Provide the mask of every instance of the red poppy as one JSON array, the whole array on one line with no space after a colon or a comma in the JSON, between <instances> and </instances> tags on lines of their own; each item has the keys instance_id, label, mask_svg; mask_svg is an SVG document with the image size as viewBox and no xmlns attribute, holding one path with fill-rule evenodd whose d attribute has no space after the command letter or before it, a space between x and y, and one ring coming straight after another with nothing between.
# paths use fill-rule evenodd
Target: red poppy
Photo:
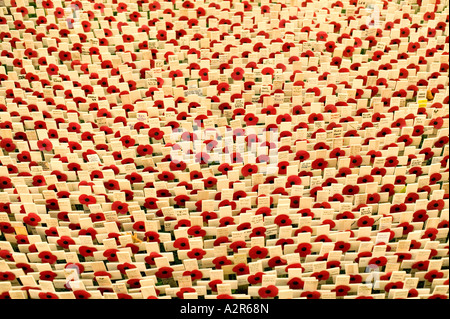
<instances>
[{"instance_id":1,"label":"red poppy","mask_svg":"<svg viewBox=\"0 0 450 319\"><path fill-rule=\"evenodd\" d=\"M43 251L39 253L38 256L44 264L45 263L54 264L57 260L57 256L53 255L51 252L47 251Z\"/></svg>"},{"instance_id":2,"label":"red poppy","mask_svg":"<svg viewBox=\"0 0 450 319\"><path fill-rule=\"evenodd\" d=\"M149 137L150 137L156 140L161 140L163 138L164 134L164 132L158 128L151 128L148 133Z\"/></svg>"},{"instance_id":3,"label":"red poppy","mask_svg":"<svg viewBox=\"0 0 450 319\"><path fill-rule=\"evenodd\" d=\"M115 262L118 261L117 252L120 250L111 248L112 249L107 249L103 252L103 256L106 257L107 260L111 262Z\"/></svg>"},{"instance_id":4,"label":"red poppy","mask_svg":"<svg viewBox=\"0 0 450 319\"><path fill-rule=\"evenodd\" d=\"M359 186L355 185L347 185L343 188L342 193L345 195L354 195L359 193Z\"/></svg>"},{"instance_id":5,"label":"red poppy","mask_svg":"<svg viewBox=\"0 0 450 319\"><path fill-rule=\"evenodd\" d=\"M0 189L5 189L12 188L13 186L9 177L4 176L0 176Z\"/></svg>"},{"instance_id":6,"label":"red poppy","mask_svg":"<svg viewBox=\"0 0 450 319\"><path fill-rule=\"evenodd\" d=\"M241 275L249 274L249 267L244 263L240 263L236 265L232 268L232 271L236 273L236 275L240 276Z\"/></svg>"},{"instance_id":7,"label":"red poppy","mask_svg":"<svg viewBox=\"0 0 450 319\"><path fill-rule=\"evenodd\" d=\"M340 241L339 241L335 243L334 250L339 250L345 253L346 252L350 249L351 244L346 242Z\"/></svg>"},{"instance_id":8,"label":"red poppy","mask_svg":"<svg viewBox=\"0 0 450 319\"><path fill-rule=\"evenodd\" d=\"M173 268L166 266L159 268L157 272L155 274L156 277L161 278L163 279L172 277L173 269Z\"/></svg>"},{"instance_id":9,"label":"red poppy","mask_svg":"<svg viewBox=\"0 0 450 319\"><path fill-rule=\"evenodd\" d=\"M449 221L447 220L443 220L441 221L440 221L437 227L438 228L449 228Z\"/></svg>"},{"instance_id":10,"label":"red poppy","mask_svg":"<svg viewBox=\"0 0 450 319\"><path fill-rule=\"evenodd\" d=\"M406 235L414 230L414 226L408 223L408 222L405 222L401 223L396 227L403 228L403 235Z\"/></svg>"},{"instance_id":11,"label":"red poppy","mask_svg":"<svg viewBox=\"0 0 450 319\"><path fill-rule=\"evenodd\" d=\"M428 228L424 233L421 238L424 239L429 238L431 240L435 240L437 236L438 232L439 231L435 228Z\"/></svg>"},{"instance_id":12,"label":"red poppy","mask_svg":"<svg viewBox=\"0 0 450 319\"><path fill-rule=\"evenodd\" d=\"M268 254L268 249L264 247L255 246L251 248L248 253L250 258L255 259L261 259L265 258Z\"/></svg>"},{"instance_id":13,"label":"red poppy","mask_svg":"<svg viewBox=\"0 0 450 319\"><path fill-rule=\"evenodd\" d=\"M429 260L425 260L427 261L418 261L411 265L412 270L413 269L416 269L420 271L424 271L428 269L429 264Z\"/></svg>"},{"instance_id":14,"label":"red poppy","mask_svg":"<svg viewBox=\"0 0 450 319\"><path fill-rule=\"evenodd\" d=\"M346 296L352 287L345 285L339 285L330 291L337 293L336 294L336 296Z\"/></svg>"},{"instance_id":15,"label":"red poppy","mask_svg":"<svg viewBox=\"0 0 450 319\"><path fill-rule=\"evenodd\" d=\"M365 216L360 217L357 222L358 227L371 227L375 221L375 220L367 215L363 215Z\"/></svg>"},{"instance_id":16,"label":"red poppy","mask_svg":"<svg viewBox=\"0 0 450 319\"><path fill-rule=\"evenodd\" d=\"M241 172L244 177L246 177L253 174L258 172L258 166L256 165L251 164L247 164L242 167Z\"/></svg>"},{"instance_id":17,"label":"red poppy","mask_svg":"<svg viewBox=\"0 0 450 319\"><path fill-rule=\"evenodd\" d=\"M246 244L247 245L245 241L237 241L230 244L230 249L232 249L234 253L237 253L239 249L244 248L246 248Z\"/></svg>"},{"instance_id":18,"label":"red poppy","mask_svg":"<svg viewBox=\"0 0 450 319\"><path fill-rule=\"evenodd\" d=\"M392 184L386 184L382 186L380 191L382 192L386 192L389 193L389 196L393 196L395 193L395 186Z\"/></svg>"},{"instance_id":19,"label":"red poppy","mask_svg":"<svg viewBox=\"0 0 450 319\"><path fill-rule=\"evenodd\" d=\"M89 299L92 295L88 292L84 290L77 290L73 292L75 296L76 299Z\"/></svg>"},{"instance_id":20,"label":"red poppy","mask_svg":"<svg viewBox=\"0 0 450 319\"><path fill-rule=\"evenodd\" d=\"M440 199L436 200L431 200L427 205L427 210L437 210L441 211L444 207L445 205L445 201L443 199Z\"/></svg>"},{"instance_id":21,"label":"red poppy","mask_svg":"<svg viewBox=\"0 0 450 319\"><path fill-rule=\"evenodd\" d=\"M215 186L216 186L217 182L217 179L214 177L208 177L207 179L203 180L203 181L205 188L211 188Z\"/></svg>"},{"instance_id":22,"label":"red poppy","mask_svg":"<svg viewBox=\"0 0 450 319\"><path fill-rule=\"evenodd\" d=\"M262 272L258 272L252 275L248 276L247 281L250 283L248 284L255 285L261 283L262 283L262 281L264 273Z\"/></svg>"},{"instance_id":23,"label":"red poppy","mask_svg":"<svg viewBox=\"0 0 450 319\"><path fill-rule=\"evenodd\" d=\"M204 230L199 226L193 226L189 228L187 232L188 234L188 235L196 237L204 237L206 235L206 231Z\"/></svg>"},{"instance_id":24,"label":"red poppy","mask_svg":"<svg viewBox=\"0 0 450 319\"><path fill-rule=\"evenodd\" d=\"M126 270L130 269L134 269L137 268L136 265L126 262L125 263L117 265L117 270L119 270L121 274L125 275L126 274Z\"/></svg>"},{"instance_id":25,"label":"red poppy","mask_svg":"<svg viewBox=\"0 0 450 319\"><path fill-rule=\"evenodd\" d=\"M59 299L58 295L54 294L56 293L46 292L40 292L38 295L39 299Z\"/></svg>"},{"instance_id":26,"label":"red poppy","mask_svg":"<svg viewBox=\"0 0 450 319\"><path fill-rule=\"evenodd\" d=\"M413 256L409 253L395 253L395 256L396 254L398 258L397 261L400 262L404 260L410 260L412 257Z\"/></svg>"},{"instance_id":27,"label":"red poppy","mask_svg":"<svg viewBox=\"0 0 450 319\"><path fill-rule=\"evenodd\" d=\"M160 174L158 174L158 179L162 181L171 181L175 179L175 175L172 173L168 171L164 171Z\"/></svg>"},{"instance_id":28,"label":"red poppy","mask_svg":"<svg viewBox=\"0 0 450 319\"><path fill-rule=\"evenodd\" d=\"M2 147L5 151L9 152L13 152L16 148L16 146L13 141L12 139L8 138L4 138L0 140L0 147Z\"/></svg>"},{"instance_id":29,"label":"red poppy","mask_svg":"<svg viewBox=\"0 0 450 319\"><path fill-rule=\"evenodd\" d=\"M300 278L296 277L292 277L287 283L287 284L291 290L292 289L298 290L303 289L304 285L304 281Z\"/></svg>"},{"instance_id":30,"label":"red poppy","mask_svg":"<svg viewBox=\"0 0 450 319\"><path fill-rule=\"evenodd\" d=\"M319 169L323 170L328 167L328 163L325 159L321 158L318 158L313 161L311 165L313 169Z\"/></svg>"},{"instance_id":31,"label":"red poppy","mask_svg":"<svg viewBox=\"0 0 450 319\"><path fill-rule=\"evenodd\" d=\"M253 237L265 237L266 228L262 226L261 227L257 227L253 228L251 233L250 235L251 239Z\"/></svg>"},{"instance_id":32,"label":"red poppy","mask_svg":"<svg viewBox=\"0 0 450 319\"><path fill-rule=\"evenodd\" d=\"M187 253L187 256L192 259L194 259L201 260L207 252L202 249L198 248L195 248L193 249Z\"/></svg>"},{"instance_id":33,"label":"red poppy","mask_svg":"<svg viewBox=\"0 0 450 319\"><path fill-rule=\"evenodd\" d=\"M385 257L381 256L382 257L377 257L370 259L369 263L367 264L371 265L375 265L379 267L382 267L386 265L387 261L387 259Z\"/></svg>"},{"instance_id":34,"label":"red poppy","mask_svg":"<svg viewBox=\"0 0 450 319\"><path fill-rule=\"evenodd\" d=\"M290 219L288 215L284 214L280 214L279 216L278 214L274 221L274 223L280 227L284 226L288 226L292 224L292 220Z\"/></svg>"},{"instance_id":35,"label":"red poppy","mask_svg":"<svg viewBox=\"0 0 450 319\"><path fill-rule=\"evenodd\" d=\"M4 250L0 250L0 258L6 259L6 260L10 261L14 261L14 259L12 255L13 254L8 251L9 250L3 249Z\"/></svg>"},{"instance_id":36,"label":"red poppy","mask_svg":"<svg viewBox=\"0 0 450 319\"><path fill-rule=\"evenodd\" d=\"M190 197L186 195L179 195L175 197L174 200L177 206L181 207L185 207L187 201L188 202L190 199Z\"/></svg>"},{"instance_id":37,"label":"red poppy","mask_svg":"<svg viewBox=\"0 0 450 319\"><path fill-rule=\"evenodd\" d=\"M321 295L322 294L318 291L303 291L300 296L301 297L306 297L308 299L320 299Z\"/></svg>"},{"instance_id":38,"label":"red poppy","mask_svg":"<svg viewBox=\"0 0 450 319\"><path fill-rule=\"evenodd\" d=\"M16 278L15 274L9 271L3 271L5 272L0 272L0 281L12 281L16 279Z\"/></svg>"},{"instance_id":39,"label":"red poppy","mask_svg":"<svg viewBox=\"0 0 450 319\"><path fill-rule=\"evenodd\" d=\"M95 239L97 232L94 228L90 227L86 229L82 229L78 232L78 236L87 235L91 236L92 239Z\"/></svg>"},{"instance_id":40,"label":"red poppy","mask_svg":"<svg viewBox=\"0 0 450 319\"><path fill-rule=\"evenodd\" d=\"M221 266L231 265L232 263L231 259L230 261L226 256L220 256L215 258L214 258L212 262L214 263L216 269L220 269L223 267Z\"/></svg>"},{"instance_id":41,"label":"red poppy","mask_svg":"<svg viewBox=\"0 0 450 319\"><path fill-rule=\"evenodd\" d=\"M434 143L434 147L441 148L448 143L449 143L449 137L447 136L443 136L441 137Z\"/></svg>"},{"instance_id":42,"label":"red poppy","mask_svg":"<svg viewBox=\"0 0 450 319\"><path fill-rule=\"evenodd\" d=\"M175 239L173 246L178 249L185 250L190 249L189 242L190 241L186 238L182 237Z\"/></svg>"},{"instance_id":43,"label":"red poppy","mask_svg":"<svg viewBox=\"0 0 450 319\"><path fill-rule=\"evenodd\" d=\"M94 252L98 250L95 247L81 246L79 248L79 253L84 257L92 257L94 256Z\"/></svg>"},{"instance_id":44,"label":"red poppy","mask_svg":"<svg viewBox=\"0 0 450 319\"><path fill-rule=\"evenodd\" d=\"M209 288L210 286L211 291L216 292L217 292L217 285L219 284L223 284L223 281L219 279L215 279L217 280L213 280L208 283Z\"/></svg>"},{"instance_id":45,"label":"red poppy","mask_svg":"<svg viewBox=\"0 0 450 319\"><path fill-rule=\"evenodd\" d=\"M328 271L326 270L322 270L324 271L317 272L313 272L311 275L311 277L315 277L317 280L322 281L322 280L324 281L328 280L328 279L330 275Z\"/></svg>"},{"instance_id":46,"label":"red poppy","mask_svg":"<svg viewBox=\"0 0 450 319\"><path fill-rule=\"evenodd\" d=\"M396 282L391 282L387 284L386 285L384 289L387 293L388 292L392 289L402 289L404 285L404 283L400 281Z\"/></svg>"},{"instance_id":47,"label":"red poppy","mask_svg":"<svg viewBox=\"0 0 450 319\"><path fill-rule=\"evenodd\" d=\"M96 202L96 200L94 196L86 195L87 194L83 194L79 196L79 202L82 204L88 205L95 204Z\"/></svg>"},{"instance_id":48,"label":"red poppy","mask_svg":"<svg viewBox=\"0 0 450 319\"><path fill-rule=\"evenodd\" d=\"M426 299L440 299L445 300L449 298L445 295L441 294L434 294L430 296Z\"/></svg>"},{"instance_id":49,"label":"red poppy","mask_svg":"<svg viewBox=\"0 0 450 319\"><path fill-rule=\"evenodd\" d=\"M41 219L38 214L33 213L29 213L28 215L23 218L23 222L28 225L33 226L37 226L41 220Z\"/></svg>"},{"instance_id":50,"label":"red poppy","mask_svg":"<svg viewBox=\"0 0 450 319\"><path fill-rule=\"evenodd\" d=\"M296 249L293 251L300 255L300 257L305 257L311 254L311 250L312 246L310 243L301 243L299 244L298 244Z\"/></svg>"},{"instance_id":51,"label":"red poppy","mask_svg":"<svg viewBox=\"0 0 450 319\"><path fill-rule=\"evenodd\" d=\"M71 237L67 236L61 236L61 237L58 241L57 239L57 244L61 247L65 249L68 249L70 245L74 245L75 243L75 242Z\"/></svg>"},{"instance_id":52,"label":"red poppy","mask_svg":"<svg viewBox=\"0 0 450 319\"><path fill-rule=\"evenodd\" d=\"M155 242L160 243L160 241L159 237L160 237L159 233L152 231L146 231L144 235L144 240L148 241L149 242Z\"/></svg>"},{"instance_id":53,"label":"red poppy","mask_svg":"<svg viewBox=\"0 0 450 319\"><path fill-rule=\"evenodd\" d=\"M270 285L266 287L261 287L258 291L259 296L262 298L273 298L277 296L279 291L277 287L273 285Z\"/></svg>"}]
</instances>

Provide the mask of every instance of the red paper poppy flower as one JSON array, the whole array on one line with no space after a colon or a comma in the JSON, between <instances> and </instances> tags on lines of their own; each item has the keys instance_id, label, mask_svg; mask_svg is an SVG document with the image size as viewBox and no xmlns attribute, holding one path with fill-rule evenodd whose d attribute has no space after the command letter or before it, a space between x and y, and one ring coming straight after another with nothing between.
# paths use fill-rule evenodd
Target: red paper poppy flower
<instances>
[{"instance_id":1,"label":"red paper poppy flower","mask_svg":"<svg viewBox=\"0 0 450 319\"><path fill-rule=\"evenodd\" d=\"M311 254L311 250L312 246L310 243L300 243L294 251L300 255L300 257L305 257Z\"/></svg>"},{"instance_id":2,"label":"red paper poppy flower","mask_svg":"<svg viewBox=\"0 0 450 319\"><path fill-rule=\"evenodd\" d=\"M330 275L328 271L326 270L322 270L324 271L317 272L313 272L311 275L311 277L315 277L316 279L320 281L324 281L328 280L328 279Z\"/></svg>"},{"instance_id":3,"label":"red paper poppy flower","mask_svg":"<svg viewBox=\"0 0 450 319\"><path fill-rule=\"evenodd\" d=\"M374 219L366 215L365 215L361 217L360 217L357 222L358 227L371 227L375 221L374 220Z\"/></svg>"},{"instance_id":4,"label":"red paper poppy flower","mask_svg":"<svg viewBox=\"0 0 450 319\"><path fill-rule=\"evenodd\" d=\"M339 285L330 291L337 293L336 294L336 296L346 296L352 287L345 285Z\"/></svg>"},{"instance_id":5,"label":"red paper poppy flower","mask_svg":"<svg viewBox=\"0 0 450 319\"><path fill-rule=\"evenodd\" d=\"M5 189L12 188L13 186L9 177L4 176L0 176L0 189Z\"/></svg>"},{"instance_id":6,"label":"red paper poppy flower","mask_svg":"<svg viewBox=\"0 0 450 319\"><path fill-rule=\"evenodd\" d=\"M441 211L444 207L445 205L445 201L443 199L440 199L436 200L431 200L427 205L427 210L437 210Z\"/></svg>"},{"instance_id":7,"label":"red paper poppy flower","mask_svg":"<svg viewBox=\"0 0 450 319\"><path fill-rule=\"evenodd\" d=\"M111 248L112 249L106 249L103 253L103 255L108 261L113 262L118 261L117 252L120 250Z\"/></svg>"},{"instance_id":8,"label":"red paper poppy flower","mask_svg":"<svg viewBox=\"0 0 450 319\"><path fill-rule=\"evenodd\" d=\"M249 274L249 267L244 263L240 263L236 265L232 268L232 271L236 273L236 275L240 276L242 275Z\"/></svg>"},{"instance_id":9,"label":"red paper poppy flower","mask_svg":"<svg viewBox=\"0 0 450 319\"><path fill-rule=\"evenodd\" d=\"M386 285L384 289L387 293L388 292L392 289L402 289L404 285L404 283L400 281L396 282L391 282L387 284Z\"/></svg>"},{"instance_id":10,"label":"red paper poppy flower","mask_svg":"<svg viewBox=\"0 0 450 319\"><path fill-rule=\"evenodd\" d=\"M213 280L208 283L209 288L210 286L211 291L216 292L217 292L217 285L219 284L223 284L223 281L219 279L215 279L217 280Z\"/></svg>"},{"instance_id":11,"label":"red paper poppy flower","mask_svg":"<svg viewBox=\"0 0 450 319\"><path fill-rule=\"evenodd\" d=\"M29 213L28 215L23 218L23 222L28 225L33 226L37 226L41 220L41 219L38 214L33 213Z\"/></svg>"},{"instance_id":12,"label":"red paper poppy flower","mask_svg":"<svg viewBox=\"0 0 450 319\"><path fill-rule=\"evenodd\" d=\"M193 249L187 253L188 257L194 259L201 260L207 252L202 249L198 248L195 248Z\"/></svg>"},{"instance_id":13,"label":"red paper poppy flower","mask_svg":"<svg viewBox=\"0 0 450 319\"><path fill-rule=\"evenodd\" d=\"M268 249L264 247L257 246L253 246L249 251L249 257L253 259L261 259L265 258L268 254Z\"/></svg>"},{"instance_id":14,"label":"red paper poppy flower","mask_svg":"<svg viewBox=\"0 0 450 319\"><path fill-rule=\"evenodd\" d=\"M428 269L429 264L429 260L425 260L427 261L418 261L411 265L412 270L413 269L416 269L420 271L424 271Z\"/></svg>"},{"instance_id":15,"label":"red paper poppy flower","mask_svg":"<svg viewBox=\"0 0 450 319\"><path fill-rule=\"evenodd\" d=\"M160 243L160 241L159 237L160 237L159 233L158 233L154 231L147 231L149 232L145 232L144 237L145 235L144 240L145 240L149 242L155 242Z\"/></svg>"},{"instance_id":16,"label":"red paper poppy flower","mask_svg":"<svg viewBox=\"0 0 450 319\"><path fill-rule=\"evenodd\" d=\"M13 254L8 251L9 250L3 249L5 250L0 250L0 258L10 261L14 261L14 259L12 255Z\"/></svg>"},{"instance_id":17,"label":"red paper poppy flower","mask_svg":"<svg viewBox=\"0 0 450 319\"><path fill-rule=\"evenodd\" d=\"M199 270L195 269L191 271L185 271L183 274L183 276L189 276L191 277L192 281L199 280L203 278L203 273Z\"/></svg>"},{"instance_id":18,"label":"red paper poppy flower","mask_svg":"<svg viewBox=\"0 0 450 319\"><path fill-rule=\"evenodd\" d=\"M385 257L381 256L382 257L377 257L370 259L368 264L370 265L374 265L380 267L386 266L387 260Z\"/></svg>"},{"instance_id":19,"label":"red paper poppy flower","mask_svg":"<svg viewBox=\"0 0 450 319\"><path fill-rule=\"evenodd\" d=\"M250 235L251 239L253 237L261 237L259 236L265 237L266 228L262 226L261 227L257 227L253 228L251 233Z\"/></svg>"},{"instance_id":20,"label":"red paper poppy flower","mask_svg":"<svg viewBox=\"0 0 450 319\"><path fill-rule=\"evenodd\" d=\"M89 299L92 295L88 292L84 290L77 290L73 292L75 296L76 299Z\"/></svg>"},{"instance_id":21,"label":"red paper poppy flower","mask_svg":"<svg viewBox=\"0 0 450 319\"><path fill-rule=\"evenodd\" d=\"M126 274L126 270L130 269L134 269L137 268L136 265L126 262L125 263L117 265L117 270L119 270L121 274L125 275Z\"/></svg>"},{"instance_id":22,"label":"red paper poppy flower","mask_svg":"<svg viewBox=\"0 0 450 319\"><path fill-rule=\"evenodd\" d=\"M3 271L5 272L0 272L0 281L12 281L16 279L16 278L15 274L9 271Z\"/></svg>"},{"instance_id":23,"label":"red paper poppy flower","mask_svg":"<svg viewBox=\"0 0 450 319\"><path fill-rule=\"evenodd\" d=\"M257 165L247 164L243 166L241 170L242 175L245 177L249 176L258 172L258 167Z\"/></svg>"},{"instance_id":24,"label":"red paper poppy flower","mask_svg":"<svg viewBox=\"0 0 450 319\"><path fill-rule=\"evenodd\" d=\"M175 179L175 175L172 173L168 171L164 171L160 174L158 174L158 179L162 181L171 181Z\"/></svg>"},{"instance_id":25,"label":"red paper poppy flower","mask_svg":"<svg viewBox=\"0 0 450 319\"><path fill-rule=\"evenodd\" d=\"M230 249L232 249L234 253L237 253L239 249L244 248L246 248L246 244L247 245L245 241L237 241L230 244Z\"/></svg>"},{"instance_id":26,"label":"red paper poppy flower","mask_svg":"<svg viewBox=\"0 0 450 319\"><path fill-rule=\"evenodd\" d=\"M226 256L221 256L214 258L212 262L214 263L216 269L220 269L224 266L233 264L232 263L231 259L230 261Z\"/></svg>"},{"instance_id":27,"label":"red paper poppy flower","mask_svg":"<svg viewBox=\"0 0 450 319\"><path fill-rule=\"evenodd\" d=\"M257 124L259 120L259 118L252 113L249 113L244 116L244 122L245 122L247 126L253 126Z\"/></svg>"},{"instance_id":28,"label":"red paper poppy flower","mask_svg":"<svg viewBox=\"0 0 450 319\"><path fill-rule=\"evenodd\" d=\"M335 243L334 250L339 250L345 253L346 252L350 249L351 244L346 242L340 241L339 241Z\"/></svg>"},{"instance_id":29,"label":"red paper poppy flower","mask_svg":"<svg viewBox=\"0 0 450 319\"><path fill-rule=\"evenodd\" d=\"M78 232L78 236L86 235L91 236L92 239L95 239L97 232L94 228L90 227L86 229L82 229Z\"/></svg>"},{"instance_id":30,"label":"red paper poppy flower","mask_svg":"<svg viewBox=\"0 0 450 319\"><path fill-rule=\"evenodd\" d=\"M88 205L95 204L96 202L96 200L94 196L86 195L87 194L83 194L79 196L79 202L82 204Z\"/></svg>"},{"instance_id":31,"label":"red paper poppy flower","mask_svg":"<svg viewBox=\"0 0 450 319\"><path fill-rule=\"evenodd\" d=\"M79 253L84 257L92 257L94 256L94 252L98 250L95 247L81 246L79 248Z\"/></svg>"},{"instance_id":32,"label":"red paper poppy flower","mask_svg":"<svg viewBox=\"0 0 450 319\"><path fill-rule=\"evenodd\" d=\"M261 287L258 291L259 296L262 298L273 298L277 296L279 291L277 287L273 285L270 285L266 287Z\"/></svg>"},{"instance_id":33,"label":"red paper poppy flower","mask_svg":"<svg viewBox=\"0 0 450 319\"><path fill-rule=\"evenodd\" d=\"M0 142L0 147L2 147L5 151L9 152L13 152L16 148L16 146L13 141L12 139L8 138L2 138Z\"/></svg>"},{"instance_id":34,"label":"red paper poppy flower","mask_svg":"<svg viewBox=\"0 0 450 319\"><path fill-rule=\"evenodd\" d=\"M46 292L40 292L38 295L39 299L59 299L58 295L54 294L56 293Z\"/></svg>"},{"instance_id":35,"label":"red paper poppy flower","mask_svg":"<svg viewBox=\"0 0 450 319\"><path fill-rule=\"evenodd\" d=\"M345 195L354 195L359 193L359 186L355 185L347 185L343 188L342 193Z\"/></svg>"},{"instance_id":36,"label":"red paper poppy flower","mask_svg":"<svg viewBox=\"0 0 450 319\"><path fill-rule=\"evenodd\" d=\"M155 274L156 277L159 278L163 279L167 278L171 278L172 276L173 270L174 272L173 268L166 266L159 268L157 272Z\"/></svg>"},{"instance_id":37,"label":"red paper poppy flower","mask_svg":"<svg viewBox=\"0 0 450 319\"><path fill-rule=\"evenodd\" d=\"M424 239L429 238L431 240L435 240L437 236L438 232L439 231L435 228L428 228L424 233L421 238Z\"/></svg>"},{"instance_id":38,"label":"red paper poppy flower","mask_svg":"<svg viewBox=\"0 0 450 319\"><path fill-rule=\"evenodd\" d=\"M248 276L247 281L250 283L248 284L255 285L261 283L262 283L262 281L264 273L262 272L258 272L252 275Z\"/></svg>"},{"instance_id":39,"label":"red paper poppy flower","mask_svg":"<svg viewBox=\"0 0 450 319\"><path fill-rule=\"evenodd\" d=\"M204 230L199 226L193 226L189 228L187 232L188 234L188 235L196 237L204 237L206 235L206 231Z\"/></svg>"},{"instance_id":40,"label":"red paper poppy flower","mask_svg":"<svg viewBox=\"0 0 450 319\"><path fill-rule=\"evenodd\" d=\"M61 237L58 241L57 239L57 244L61 247L65 249L68 249L70 245L74 245L75 243L75 242L71 237L67 236L61 236Z\"/></svg>"},{"instance_id":41,"label":"red paper poppy flower","mask_svg":"<svg viewBox=\"0 0 450 319\"><path fill-rule=\"evenodd\" d=\"M159 258L163 256L162 255L156 252L151 252L149 255L144 258L144 260L147 264L151 265L155 265L155 258Z\"/></svg>"},{"instance_id":42,"label":"red paper poppy flower","mask_svg":"<svg viewBox=\"0 0 450 319\"><path fill-rule=\"evenodd\" d=\"M280 214L279 216L278 214L274 221L274 223L280 227L284 226L288 226L292 224L292 220L290 219L288 215L284 214Z\"/></svg>"},{"instance_id":43,"label":"red paper poppy flower","mask_svg":"<svg viewBox=\"0 0 450 319\"><path fill-rule=\"evenodd\" d=\"M158 128L151 128L148 133L149 137L150 137L156 140L161 140L163 138L164 134L165 133Z\"/></svg>"},{"instance_id":44,"label":"red paper poppy flower","mask_svg":"<svg viewBox=\"0 0 450 319\"><path fill-rule=\"evenodd\" d=\"M313 169L319 169L323 170L328 167L328 163L325 159L321 158L317 158L319 159L314 160L311 165Z\"/></svg>"},{"instance_id":45,"label":"red paper poppy flower","mask_svg":"<svg viewBox=\"0 0 450 319\"><path fill-rule=\"evenodd\" d=\"M320 299L321 295L322 294L318 291L303 291L300 296L301 297L306 297L308 299Z\"/></svg>"},{"instance_id":46,"label":"red paper poppy flower","mask_svg":"<svg viewBox=\"0 0 450 319\"><path fill-rule=\"evenodd\" d=\"M47 251L43 251L39 253L38 256L44 264L45 263L54 264L57 260L57 256L53 255L51 252Z\"/></svg>"}]
</instances>

